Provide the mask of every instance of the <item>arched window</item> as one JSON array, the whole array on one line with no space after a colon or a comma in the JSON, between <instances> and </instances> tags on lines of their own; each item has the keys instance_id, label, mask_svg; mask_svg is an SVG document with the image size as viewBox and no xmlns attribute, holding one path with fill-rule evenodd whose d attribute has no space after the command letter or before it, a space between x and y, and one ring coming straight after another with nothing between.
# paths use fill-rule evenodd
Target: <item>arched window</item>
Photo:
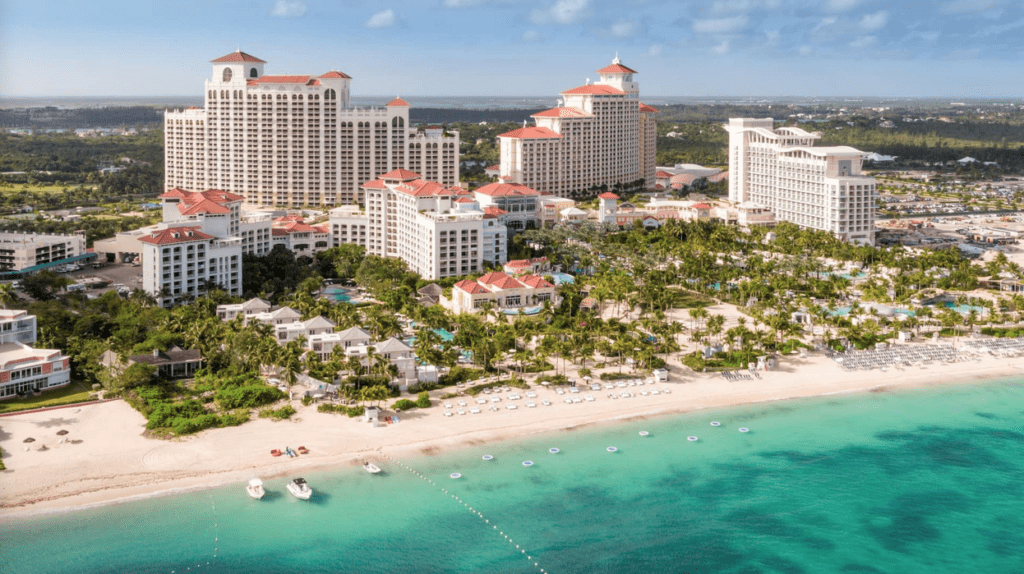
<instances>
[{"instance_id":1,"label":"arched window","mask_svg":"<svg viewBox=\"0 0 1024 574\"><path fill-rule=\"evenodd\" d=\"M324 99L327 100L332 100L336 99L336 91L333 89L327 89L324 94Z\"/></svg>"},{"instance_id":2,"label":"arched window","mask_svg":"<svg viewBox=\"0 0 1024 574\"><path fill-rule=\"evenodd\" d=\"M222 78L222 82L226 83L231 81L232 77L232 70L229 68L225 68L223 71Z\"/></svg>"},{"instance_id":3,"label":"arched window","mask_svg":"<svg viewBox=\"0 0 1024 574\"><path fill-rule=\"evenodd\" d=\"M258 77L258 73L256 68L251 68L250 71L250 75L249 73L250 78L256 78Z\"/></svg>"}]
</instances>

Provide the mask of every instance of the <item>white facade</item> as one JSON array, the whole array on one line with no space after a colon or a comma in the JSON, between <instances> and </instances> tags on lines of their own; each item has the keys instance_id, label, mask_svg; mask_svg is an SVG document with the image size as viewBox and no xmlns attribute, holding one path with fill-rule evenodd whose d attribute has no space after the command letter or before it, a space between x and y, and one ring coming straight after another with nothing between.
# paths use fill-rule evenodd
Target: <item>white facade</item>
<instances>
[{"instance_id":1,"label":"white facade","mask_svg":"<svg viewBox=\"0 0 1024 574\"><path fill-rule=\"evenodd\" d=\"M396 170L364 184L365 212L341 207L331 211L330 224L333 244L352 243L364 246L369 254L403 259L410 270L429 280L480 272L484 262L503 263L507 257L507 229L498 218L487 214L473 195L459 188L450 188L436 182L424 181L415 173L405 170Z\"/></svg>"},{"instance_id":2,"label":"white facade","mask_svg":"<svg viewBox=\"0 0 1024 574\"><path fill-rule=\"evenodd\" d=\"M36 317L22 310L5 310L0 310L0 399L11 398L20 393L43 391L68 384L70 380L70 369L69 358L63 355L60 350L38 349L29 346L36 341Z\"/></svg>"},{"instance_id":3,"label":"white facade","mask_svg":"<svg viewBox=\"0 0 1024 574\"><path fill-rule=\"evenodd\" d=\"M323 361L329 361L336 347L344 350L347 354L347 349L354 347L364 347L370 344L370 334L361 328L354 327L344 331L323 333L310 336L307 341L307 349L318 354Z\"/></svg>"},{"instance_id":4,"label":"white facade","mask_svg":"<svg viewBox=\"0 0 1024 574\"><path fill-rule=\"evenodd\" d=\"M270 311L272 306L266 301L259 298L253 298L243 303L235 304L226 304L218 305L216 310L218 318L224 321L230 321L241 314L248 322L248 317L256 314Z\"/></svg>"},{"instance_id":5,"label":"white facade","mask_svg":"<svg viewBox=\"0 0 1024 574\"><path fill-rule=\"evenodd\" d=\"M546 300L557 306L560 302L555 286L536 275L527 274L517 277L513 277L503 272L491 272L475 280L463 280L453 286L451 300L448 307L457 314L475 312L488 302L500 311L542 306Z\"/></svg>"},{"instance_id":6,"label":"white facade","mask_svg":"<svg viewBox=\"0 0 1024 574\"><path fill-rule=\"evenodd\" d=\"M874 245L874 233L876 186L875 179L861 173L864 152L846 146L814 147L814 142L821 136L795 127L774 128L773 119L732 118L725 128L729 133L729 201L736 203L750 203L770 208L777 220L791 222L804 227L831 232L844 241Z\"/></svg>"},{"instance_id":7,"label":"white facade","mask_svg":"<svg viewBox=\"0 0 1024 574\"><path fill-rule=\"evenodd\" d=\"M639 102L639 86L632 78L637 72L621 64L617 57L611 65L598 70L599 81L562 92L563 105L534 114L535 126L521 128L499 135L500 159L500 179L505 182L523 184L546 193L550 192L565 197L589 195L594 188L619 184L632 184L643 178L649 186L654 186L656 129L653 114L656 110Z\"/></svg>"},{"instance_id":8,"label":"white facade","mask_svg":"<svg viewBox=\"0 0 1024 574\"><path fill-rule=\"evenodd\" d=\"M0 233L0 272L9 271L19 271L38 266L72 260L86 253L86 239L84 234L63 235L49 234L19 233Z\"/></svg>"},{"instance_id":9,"label":"white facade","mask_svg":"<svg viewBox=\"0 0 1024 574\"><path fill-rule=\"evenodd\" d=\"M167 111L165 115L165 188L180 187L194 189L218 188L242 195L248 204L294 206L311 205L342 205L360 202L359 185L393 169L413 166L448 185L457 184L459 177L459 132L441 133L441 129L410 129L408 103L398 98L384 107L354 107L349 100L351 77L335 70L318 76L304 75L263 75L264 61L239 51L212 61L212 77L205 82L205 108Z\"/></svg>"},{"instance_id":10,"label":"white facade","mask_svg":"<svg viewBox=\"0 0 1024 574\"><path fill-rule=\"evenodd\" d=\"M417 383L416 356L411 347L396 338L391 338L384 341L368 345L355 345L347 347L345 352L347 357L358 357L363 367L369 367L369 353L371 348L377 357L386 358L390 364L395 366L399 372L396 380L401 390L406 390L408 385Z\"/></svg>"},{"instance_id":11,"label":"white facade","mask_svg":"<svg viewBox=\"0 0 1024 574\"><path fill-rule=\"evenodd\" d=\"M335 324L322 316L318 316L306 321L295 321L291 323L283 323L275 325L275 338L280 345L284 345L301 337L308 341L315 336L333 332Z\"/></svg>"}]
</instances>

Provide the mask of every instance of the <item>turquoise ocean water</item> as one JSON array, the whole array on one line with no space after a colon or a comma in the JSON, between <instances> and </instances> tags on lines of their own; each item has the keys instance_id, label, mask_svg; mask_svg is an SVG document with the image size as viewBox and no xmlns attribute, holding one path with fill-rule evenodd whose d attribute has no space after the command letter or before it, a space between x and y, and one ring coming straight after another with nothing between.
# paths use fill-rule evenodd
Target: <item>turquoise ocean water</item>
<instances>
[{"instance_id":1,"label":"turquoise ocean water","mask_svg":"<svg viewBox=\"0 0 1024 574\"><path fill-rule=\"evenodd\" d=\"M304 475L317 493L309 503L288 496L284 478L266 480L269 496L259 503L246 497L244 485L0 523L0 573L201 573L344 572L649 573L1024 573L1024 384L1020 381L999 381L962 387L799 400L625 422L404 460L433 484L393 462L380 460L386 474L374 476L353 468Z\"/></svg>"}]
</instances>

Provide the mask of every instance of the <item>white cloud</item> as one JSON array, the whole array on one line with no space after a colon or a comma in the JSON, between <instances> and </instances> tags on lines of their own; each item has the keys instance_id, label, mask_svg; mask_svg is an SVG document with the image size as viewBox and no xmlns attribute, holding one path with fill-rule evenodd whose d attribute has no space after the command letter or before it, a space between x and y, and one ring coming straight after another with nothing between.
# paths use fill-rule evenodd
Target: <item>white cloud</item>
<instances>
[{"instance_id":1,"label":"white cloud","mask_svg":"<svg viewBox=\"0 0 1024 574\"><path fill-rule=\"evenodd\" d=\"M300 17L304 15L306 11L306 6L304 1L300 0L277 0L274 4L270 13L274 16L287 18L292 17Z\"/></svg>"},{"instance_id":2,"label":"white cloud","mask_svg":"<svg viewBox=\"0 0 1024 574\"><path fill-rule=\"evenodd\" d=\"M798 52L800 55L805 56L810 55L812 52L812 47L808 45L803 45L799 47Z\"/></svg>"},{"instance_id":3,"label":"white cloud","mask_svg":"<svg viewBox=\"0 0 1024 574\"><path fill-rule=\"evenodd\" d=\"M825 28L829 27L833 25L837 22L837 18L833 17L825 17L813 28L812 33L816 33L820 31Z\"/></svg>"},{"instance_id":4,"label":"white cloud","mask_svg":"<svg viewBox=\"0 0 1024 574\"><path fill-rule=\"evenodd\" d=\"M371 28L377 28L390 27L394 25L396 21L394 10L389 8L389 9L377 13L371 16L365 24L366 27Z\"/></svg>"},{"instance_id":5,"label":"white cloud","mask_svg":"<svg viewBox=\"0 0 1024 574\"><path fill-rule=\"evenodd\" d=\"M589 7L590 0L557 0L557 2L549 8L532 10L531 19L535 24L571 24L577 21L583 17L587 8Z\"/></svg>"},{"instance_id":6,"label":"white cloud","mask_svg":"<svg viewBox=\"0 0 1024 574\"><path fill-rule=\"evenodd\" d=\"M781 32L777 30L767 30L764 32L765 36L765 40L767 45L773 47L778 46L780 42L781 38Z\"/></svg>"},{"instance_id":7,"label":"white cloud","mask_svg":"<svg viewBox=\"0 0 1024 574\"><path fill-rule=\"evenodd\" d=\"M709 11L714 14L727 14L746 13L755 10L775 10L782 6L782 0L716 0L709 6Z\"/></svg>"},{"instance_id":8,"label":"white cloud","mask_svg":"<svg viewBox=\"0 0 1024 574\"><path fill-rule=\"evenodd\" d=\"M858 26L863 30L868 31L872 31L880 29L884 27L888 20L888 14L885 10L863 16Z\"/></svg>"},{"instance_id":9,"label":"white cloud","mask_svg":"<svg viewBox=\"0 0 1024 574\"><path fill-rule=\"evenodd\" d=\"M845 12L857 6L860 2L860 0L826 0L823 7L826 11L835 12Z\"/></svg>"},{"instance_id":10,"label":"white cloud","mask_svg":"<svg viewBox=\"0 0 1024 574\"><path fill-rule=\"evenodd\" d=\"M695 32L702 33L711 33L715 34L735 32L747 26L749 20L745 14L740 16L725 18L703 19L694 20L692 27Z\"/></svg>"},{"instance_id":11,"label":"white cloud","mask_svg":"<svg viewBox=\"0 0 1024 574\"><path fill-rule=\"evenodd\" d=\"M849 43L849 47L856 49L862 49L867 48L875 44L876 40L876 36L860 36L855 39Z\"/></svg>"},{"instance_id":12,"label":"white cloud","mask_svg":"<svg viewBox=\"0 0 1024 574\"><path fill-rule=\"evenodd\" d=\"M664 48L660 45L655 44L650 46L646 54L647 56L656 57L661 55Z\"/></svg>"},{"instance_id":13,"label":"white cloud","mask_svg":"<svg viewBox=\"0 0 1024 574\"><path fill-rule=\"evenodd\" d=\"M541 35L535 30L528 30L523 32L522 36L521 36L523 40L529 42L538 41L542 39Z\"/></svg>"},{"instance_id":14,"label":"white cloud","mask_svg":"<svg viewBox=\"0 0 1024 574\"><path fill-rule=\"evenodd\" d=\"M638 23L634 21L620 20L611 26L609 30L612 36L619 37L630 37L636 35L640 28Z\"/></svg>"},{"instance_id":15,"label":"white cloud","mask_svg":"<svg viewBox=\"0 0 1024 574\"><path fill-rule=\"evenodd\" d=\"M718 45L714 47L710 50L713 54L720 55L726 55L729 51L729 41L725 40Z\"/></svg>"}]
</instances>

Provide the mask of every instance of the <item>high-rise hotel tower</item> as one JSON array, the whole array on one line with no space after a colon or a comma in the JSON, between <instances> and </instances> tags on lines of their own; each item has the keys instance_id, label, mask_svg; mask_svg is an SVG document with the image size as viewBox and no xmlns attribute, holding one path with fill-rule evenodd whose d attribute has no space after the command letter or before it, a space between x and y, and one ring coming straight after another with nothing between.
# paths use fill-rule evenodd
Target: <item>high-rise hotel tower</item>
<instances>
[{"instance_id":1,"label":"high-rise hotel tower","mask_svg":"<svg viewBox=\"0 0 1024 574\"><path fill-rule=\"evenodd\" d=\"M192 191L216 189L242 195L247 204L273 206L342 205L362 202L361 185L395 169L412 169L427 179L455 186L459 180L459 134L436 127L415 130L409 126L409 104L398 97L384 107L357 107L350 104L350 76L334 70L320 75L264 75L265 61L240 51L212 60L212 78L205 82L205 107L165 112L165 189L180 188Z\"/></svg>"},{"instance_id":2,"label":"high-rise hotel tower","mask_svg":"<svg viewBox=\"0 0 1024 574\"><path fill-rule=\"evenodd\" d=\"M795 127L774 127L773 119L732 118L725 128L729 135L729 201L736 203L749 203L771 208L778 220L787 221L809 228L831 232L844 241L874 245L876 206L876 179L861 173L865 153L848 146L813 146L820 135Z\"/></svg>"},{"instance_id":3,"label":"high-rise hotel tower","mask_svg":"<svg viewBox=\"0 0 1024 574\"><path fill-rule=\"evenodd\" d=\"M544 193L551 193L566 197L589 195L597 188L612 189L615 184L632 184L643 178L647 187L653 187L655 180L655 151L656 129L653 114L658 110L639 102L639 86L633 77L636 71L622 64L616 56L612 64L597 71L599 80L561 92L562 101L558 107L533 114L536 126L527 126L499 135L500 149L500 178L507 183L522 184Z\"/></svg>"}]
</instances>

